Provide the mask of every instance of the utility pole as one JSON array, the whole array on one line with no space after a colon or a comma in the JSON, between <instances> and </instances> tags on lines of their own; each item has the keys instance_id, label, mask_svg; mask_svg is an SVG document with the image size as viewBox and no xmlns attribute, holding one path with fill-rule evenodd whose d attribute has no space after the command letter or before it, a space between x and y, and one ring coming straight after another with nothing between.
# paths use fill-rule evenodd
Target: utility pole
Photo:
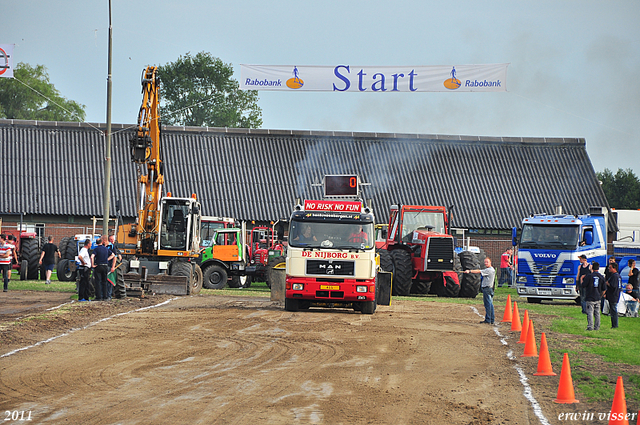
<instances>
[{"instance_id":1,"label":"utility pole","mask_svg":"<svg viewBox=\"0 0 640 425\"><path fill-rule=\"evenodd\" d=\"M103 229L102 236L108 236L110 209L110 192L111 170L111 107L112 85L112 33L111 10L111 0L109 0L109 18L108 41L108 66L107 89L106 141L105 152L105 165L104 176L105 176L104 189Z\"/></svg>"}]
</instances>

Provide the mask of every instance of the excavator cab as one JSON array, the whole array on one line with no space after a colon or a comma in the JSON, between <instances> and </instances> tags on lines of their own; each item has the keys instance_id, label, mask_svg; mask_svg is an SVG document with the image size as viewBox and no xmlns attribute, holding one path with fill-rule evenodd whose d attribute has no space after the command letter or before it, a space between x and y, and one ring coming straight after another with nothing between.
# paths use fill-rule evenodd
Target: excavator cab
<instances>
[{"instance_id":1,"label":"excavator cab","mask_svg":"<svg viewBox=\"0 0 640 425\"><path fill-rule=\"evenodd\" d=\"M197 251L199 247L201 219L200 216L200 205L194 198L175 198L169 197L162 199L161 206L160 250L183 251Z\"/></svg>"}]
</instances>

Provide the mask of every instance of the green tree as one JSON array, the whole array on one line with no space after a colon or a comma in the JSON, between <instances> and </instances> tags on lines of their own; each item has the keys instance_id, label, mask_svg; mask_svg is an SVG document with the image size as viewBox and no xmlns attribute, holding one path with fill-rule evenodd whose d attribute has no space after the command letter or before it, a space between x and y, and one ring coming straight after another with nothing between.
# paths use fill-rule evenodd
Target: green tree
<instances>
[{"instance_id":1,"label":"green tree","mask_svg":"<svg viewBox=\"0 0 640 425\"><path fill-rule=\"evenodd\" d=\"M261 110L257 104L258 96L257 91L240 91L238 82L232 78L233 72L232 65L223 63L219 58L214 57L209 53L201 52L192 57L189 52L177 60L158 67L158 74L160 78L160 113L164 124L173 125L249 128L258 128L262 125Z\"/></svg>"},{"instance_id":2,"label":"green tree","mask_svg":"<svg viewBox=\"0 0 640 425\"><path fill-rule=\"evenodd\" d=\"M602 183L602 188L609 203L611 208L622 209L640 209L640 181L631 169L619 169L615 174L610 170L605 168L604 172L596 172L597 177Z\"/></svg>"},{"instance_id":3,"label":"green tree","mask_svg":"<svg viewBox=\"0 0 640 425\"><path fill-rule=\"evenodd\" d=\"M19 63L14 70L14 78L0 78L0 118L30 120L55 121L85 121L85 106L64 98L49 80L46 68L42 65L31 66L24 63Z\"/></svg>"}]
</instances>

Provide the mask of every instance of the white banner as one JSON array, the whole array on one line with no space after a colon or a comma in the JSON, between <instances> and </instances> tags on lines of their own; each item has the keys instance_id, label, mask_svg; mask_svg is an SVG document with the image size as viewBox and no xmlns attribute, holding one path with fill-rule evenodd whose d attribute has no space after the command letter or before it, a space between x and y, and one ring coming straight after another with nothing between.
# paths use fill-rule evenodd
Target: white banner
<instances>
[{"instance_id":1,"label":"white banner","mask_svg":"<svg viewBox=\"0 0 640 425\"><path fill-rule=\"evenodd\" d=\"M13 54L14 44L0 44L0 77L13 78L13 68L14 70L13 61Z\"/></svg>"},{"instance_id":2,"label":"white banner","mask_svg":"<svg viewBox=\"0 0 640 425\"><path fill-rule=\"evenodd\" d=\"M449 91L472 92L499 92L506 91L506 76L508 64L463 65L443 66L352 66L348 65L326 66L309 66L247 65L241 64L241 89L250 90L313 91L362 92L445 92Z\"/></svg>"}]
</instances>

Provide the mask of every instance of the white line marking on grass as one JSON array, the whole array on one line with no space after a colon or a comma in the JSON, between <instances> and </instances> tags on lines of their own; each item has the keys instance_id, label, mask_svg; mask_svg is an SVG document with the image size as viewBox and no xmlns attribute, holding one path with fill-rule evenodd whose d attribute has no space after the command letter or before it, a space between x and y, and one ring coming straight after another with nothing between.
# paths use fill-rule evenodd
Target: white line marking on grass
<instances>
[{"instance_id":1,"label":"white line marking on grass","mask_svg":"<svg viewBox=\"0 0 640 425\"><path fill-rule=\"evenodd\" d=\"M116 314L99 320L91 323L81 328L74 328L60 335L52 337L46 340L40 341L32 345L25 347L19 348L10 352L0 355L0 358L8 357L19 352L39 346L55 340L62 337L66 336L76 331L86 329L100 323L110 320L114 318L132 313L163 306L178 298L176 297L168 300L159 304L148 306L125 312Z\"/></svg>"},{"instance_id":2,"label":"white line marking on grass","mask_svg":"<svg viewBox=\"0 0 640 425\"><path fill-rule=\"evenodd\" d=\"M544 415L541 407L535 398L534 398L532 390L525 373L518 363L513 366L519 374L521 385L522 383L524 389L523 394L530 403L533 409L534 413L538 418L542 425L551 425ZM497 325L494 325L494 331L503 345L508 346L508 343L504 337L499 332ZM509 350L506 354L507 358L517 362L518 358L514 355L512 350ZM481 317L483 317L473 305L472 310Z\"/></svg>"}]
</instances>

